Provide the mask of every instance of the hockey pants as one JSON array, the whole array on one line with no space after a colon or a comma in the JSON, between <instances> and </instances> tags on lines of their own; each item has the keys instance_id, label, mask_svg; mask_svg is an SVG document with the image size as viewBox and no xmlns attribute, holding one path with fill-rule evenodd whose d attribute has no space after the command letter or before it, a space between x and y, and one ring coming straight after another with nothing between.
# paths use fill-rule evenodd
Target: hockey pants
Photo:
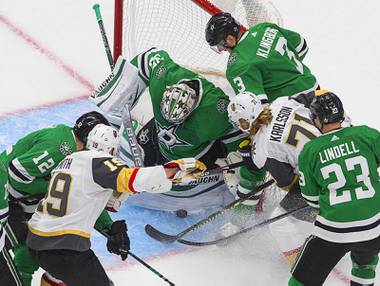
<instances>
[{"instance_id":1,"label":"hockey pants","mask_svg":"<svg viewBox=\"0 0 380 286\"><path fill-rule=\"evenodd\" d=\"M380 250L380 237L368 241L352 243L336 243L327 241L312 235L306 241L292 269L292 276L289 282L288 286L316 286L322 285L331 271L335 266L347 252L351 252L352 267L351 276L351 286L368 285L373 285L376 273L376 266L378 262L378 254Z\"/></svg>"},{"instance_id":2,"label":"hockey pants","mask_svg":"<svg viewBox=\"0 0 380 286\"><path fill-rule=\"evenodd\" d=\"M109 279L104 269L93 251L90 249L86 251L62 250L48 250L38 251L30 249L31 254L42 268L47 271L56 278L61 280L68 286L113 286L114 284Z\"/></svg>"}]
</instances>

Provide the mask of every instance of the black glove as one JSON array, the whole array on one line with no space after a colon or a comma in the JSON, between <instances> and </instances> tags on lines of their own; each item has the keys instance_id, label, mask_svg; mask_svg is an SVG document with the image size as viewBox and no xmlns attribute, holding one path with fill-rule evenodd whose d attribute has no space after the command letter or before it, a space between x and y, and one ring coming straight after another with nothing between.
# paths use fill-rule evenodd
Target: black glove
<instances>
[{"instance_id":1,"label":"black glove","mask_svg":"<svg viewBox=\"0 0 380 286\"><path fill-rule=\"evenodd\" d=\"M253 162L252 158L255 153L255 146L253 145L252 144L251 140L247 138L248 139L244 139L239 145L238 151L242 158L246 166L255 171L259 170Z\"/></svg>"},{"instance_id":2,"label":"black glove","mask_svg":"<svg viewBox=\"0 0 380 286\"><path fill-rule=\"evenodd\" d=\"M116 221L112 223L111 229L107 232L110 237L108 239L107 243L107 247L108 251L115 254L120 255L123 261L127 258L128 254L129 253L125 252L130 250L130 241L127 232L127 226L124 220L119 220L121 221ZM125 251L120 251L123 250Z\"/></svg>"}]
</instances>

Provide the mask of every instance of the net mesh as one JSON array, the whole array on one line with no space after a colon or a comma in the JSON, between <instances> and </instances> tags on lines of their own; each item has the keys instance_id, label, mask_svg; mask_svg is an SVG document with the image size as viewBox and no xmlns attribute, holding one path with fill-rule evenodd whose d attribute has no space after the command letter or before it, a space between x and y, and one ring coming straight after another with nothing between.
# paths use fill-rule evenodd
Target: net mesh
<instances>
[{"instance_id":1,"label":"net mesh","mask_svg":"<svg viewBox=\"0 0 380 286\"><path fill-rule=\"evenodd\" d=\"M152 47L166 50L176 62L193 70L219 74L225 70L228 54L217 54L210 49L204 38L204 30L210 15L192 2L188 0L124 0L123 25L123 54L127 59L131 59L136 55ZM229 12L242 24L247 27L262 22L272 22L282 25L282 18L270 0L214 0L210 2L222 10Z\"/></svg>"}]
</instances>

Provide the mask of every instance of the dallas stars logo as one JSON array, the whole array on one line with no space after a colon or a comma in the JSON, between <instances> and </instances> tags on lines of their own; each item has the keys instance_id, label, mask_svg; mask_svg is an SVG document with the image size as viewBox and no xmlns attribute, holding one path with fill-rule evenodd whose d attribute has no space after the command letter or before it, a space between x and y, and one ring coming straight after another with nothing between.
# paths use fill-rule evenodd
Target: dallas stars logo
<instances>
[{"instance_id":1,"label":"dallas stars logo","mask_svg":"<svg viewBox=\"0 0 380 286\"><path fill-rule=\"evenodd\" d=\"M184 146L192 146L189 143L179 138L177 134L176 135L176 131L179 126L179 125L170 126L170 127L161 126L157 123L158 132L157 136L160 143L162 143L166 146L167 150L168 148L171 152L173 147Z\"/></svg>"}]
</instances>

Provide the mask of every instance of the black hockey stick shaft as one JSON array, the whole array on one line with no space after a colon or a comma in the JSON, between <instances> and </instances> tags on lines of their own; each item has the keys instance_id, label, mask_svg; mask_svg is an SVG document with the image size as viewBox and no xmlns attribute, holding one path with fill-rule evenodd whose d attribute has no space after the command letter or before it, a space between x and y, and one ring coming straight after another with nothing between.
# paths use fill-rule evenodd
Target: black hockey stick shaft
<instances>
[{"instance_id":1,"label":"black hockey stick shaft","mask_svg":"<svg viewBox=\"0 0 380 286\"><path fill-rule=\"evenodd\" d=\"M153 238L161 242L168 243L172 243L186 235L191 232L192 232L206 224L214 220L235 206L252 197L258 192L266 188L274 183L273 178L258 187L256 190L248 194L244 197L236 200L227 205L220 210L212 214L182 231L176 234L172 235L166 234L158 230L149 224L146 225L145 228L146 233Z\"/></svg>"},{"instance_id":2,"label":"black hockey stick shaft","mask_svg":"<svg viewBox=\"0 0 380 286\"><path fill-rule=\"evenodd\" d=\"M107 37L107 35L104 26L103 21L100 10L100 5L98 4L94 4L93 7L92 7L95 12L95 13L99 27L103 42L104 47L106 52L108 61L111 69L111 72L114 68L114 64L112 54Z\"/></svg>"},{"instance_id":3,"label":"black hockey stick shaft","mask_svg":"<svg viewBox=\"0 0 380 286\"><path fill-rule=\"evenodd\" d=\"M150 270L151 271L156 275L168 283L169 285L174 286L176 285L164 276L158 271L143 260L129 250L120 249L121 252L127 253L140 263ZM103 231L97 229L97 231L108 239L110 238L110 235Z\"/></svg>"},{"instance_id":4,"label":"black hockey stick shaft","mask_svg":"<svg viewBox=\"0 0 380 286\"><path fill-rule=\"evenodd\" d=\"M264 226L278 221L284 218L301 211L311 207L309 205L305 205L303 206L302 206L287 212L261 222L254 225L245 229L243 229L229 236L218 239L211 241L200 242L184 240L185 239L178 239L178 243L179 242L183 244L194 246L205 246L212 245L225 241L227 241L237 236L247 232L252 231Z\"/></svg>"}]
</instances>

